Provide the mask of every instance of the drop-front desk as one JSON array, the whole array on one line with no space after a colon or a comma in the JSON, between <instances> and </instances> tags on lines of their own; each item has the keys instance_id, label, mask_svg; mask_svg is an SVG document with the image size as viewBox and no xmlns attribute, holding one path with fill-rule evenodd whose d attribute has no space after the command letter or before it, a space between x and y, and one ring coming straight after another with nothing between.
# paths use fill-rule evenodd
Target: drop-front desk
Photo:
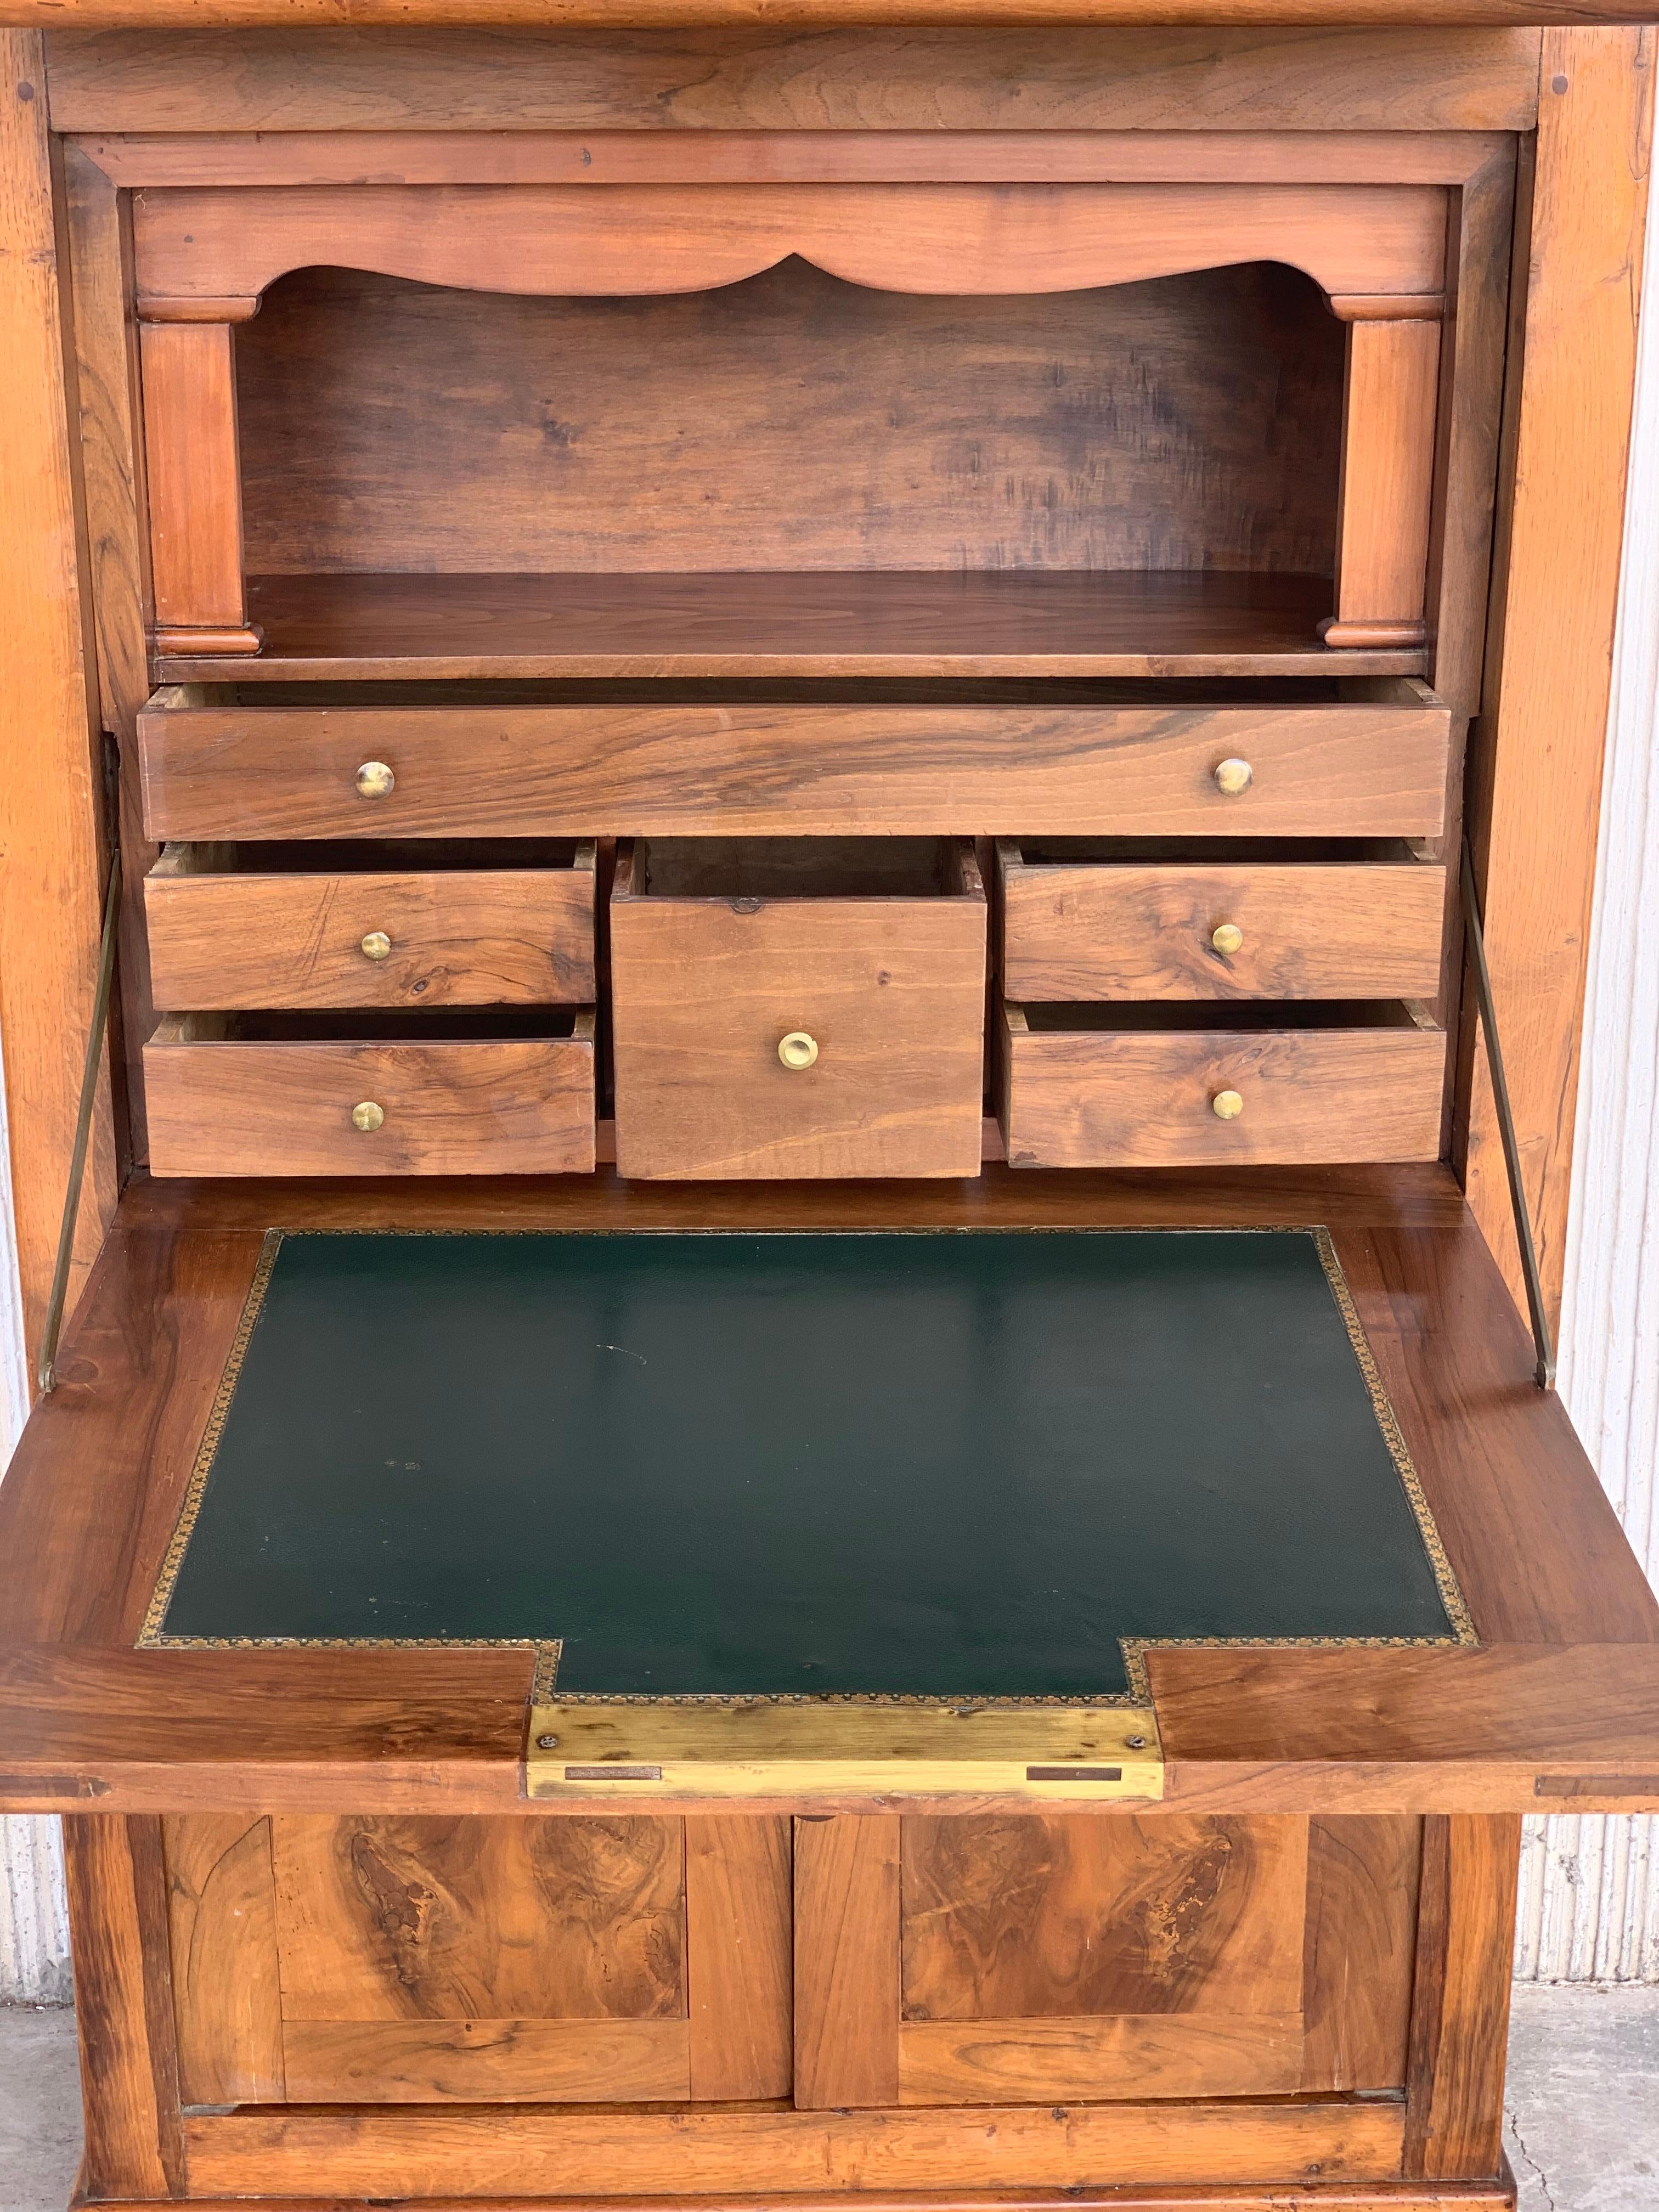
<instances>
[{"instance_id":1,"label":"drop-front desk","mask_svg":"<svg viewBox=\"0 0 1659 2212\"><path fill-rule=\"evenodd\" d=\"M0 441L52 563L21 563L6 918L8 1080L32 1358L40 1348L110 864L113 1006L64 1333L0 1498L0 1808L64 1814L86 2100L85 2203L781 2207L1110 2204L1121 2212L1498 2212L1509 1960L1522 1813L1659 1808L1659 1612L1534 1350L1486 1050L1502 1043L1544 1322L1559 1297L1652 106L1653 34L1540 4L830 3L4 0L0 265L15 339Z\"/></svg>"}]
</instances>

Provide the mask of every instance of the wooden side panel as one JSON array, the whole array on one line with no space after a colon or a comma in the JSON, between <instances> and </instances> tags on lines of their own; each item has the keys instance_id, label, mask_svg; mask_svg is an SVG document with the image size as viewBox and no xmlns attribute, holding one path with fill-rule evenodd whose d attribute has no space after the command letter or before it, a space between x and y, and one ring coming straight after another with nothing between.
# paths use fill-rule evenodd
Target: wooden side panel
<instances>
[{"instance_id":1,"label":"wooden side panel","mask_svg":"<svg viewBox=\"0 0 1659 2212\"><path fill-rule=\"evenodd\" d=\"M155 2200L183 2194L184 2163L167 1955L167 1914L161 1820L155 1817L77 1814L64 1825L85 2128L80 2191L87 2198Z\"/></svg>"},{"instance_id":2,"label":"wooden side panel","mask_svg":"<svg viewBox=\"0 0 1659 2212\"><path fill-rule=\"evenodd\" d=\"M1537 28L1419 28L1407 43L1385 30L1340 27L1312 40L1304 28L1197 25L1097 27L817 27L809 33L744 25L625 33L608 13L603 38L548 30L544 9L532 6L530 27L475 35L388 24L341 26L332 8L325 33L242 23L235 32L161 28L86 30L52 27L52 127L64 131L256 131L524 127L542 130L733 130L1236 129L1529 130L1538 107ZM288 0L275 10L291 27Z\"/></svg>"},{"instance_id":3,"label":"wooden side panel","mask_svg":"<svg viewBox=\"0 0 1659 2212\"><path fill-rule=\"evenodd\" d=\"M686 1971L690 2033L690 2095L698 2101L732 2101L787 2097L793 2085L793 1824L787 1817L736 1814L691 1817L685 1821Z\"/></svg>"},{"instance_id":4,"label":"wooden side panel","mask_svg":"<svg viewBox=\"0 0 1659 2212\"><path fill-rule=\"evenodd\" d=\"M1486 699L1471 781L1471 825L1483 884L1486 943L1532 1222L1549 1305L1558 1310L1564 1269L1582 1017L1622 532L1654 99L1656 33L1651 29L1550 30L1545 39L1522 349L1524 375L1509 456L1513 505L1500 539ZM1463 1042L1463 1080L1471 1084L1466 1181L1471 1206L1518 1299L1523 1295L1497 1119L1470 1013Z\"/></svg>"},{"instance_id":5,"label":"wooden side panel","mask_svg":"<svg viewBox=\"0 0 1659 2212\"><path fill-rule=\"evenodd\" d=\"M1411 2022L1404 2164L1407 2175L1437 2179L1480 2179L1498 2172L1502 2154L1503 2100L1521 1824L1518 1816L1434 1816L1425 1822L1414 1996Z\"/></svg>"},{"instance_id":6,"label":"wooden side panel","mask_svg":"<svg viewBox=\"0 0 1659 2212\"><path fill-rule=\"evenodd\" d=\"M142 324L141 347L155 613L158 629L238 631L246 625L241 506L232 329L228 325L192 321Z\"/></svg>"},{"instance_id":7,"label":"wooden side panel","mask_svg":"<svg viewBox=\"0 0 1659 2212\"><path fill-rule=\"evenodd\" d=\"M806 1816L795 1821L794 2103L802 2111L895 2106L899 2100L900 1954L900 1820L893 1816Z\"/></svg>"},{"instance_id":8,"label":"wooden side panel","mask_svg":"<svg viewBox=\"0 0 1659 2212\"><path fill-rule=\"evenodd\" d=\"M273 1826L284 2012L290 2021L376 2022L485 2020L632 2021L684 2016L684 1922L681 1826L678 1820L624 1817L562 1820L278 1819Z\"/></svg>"},{"instance_id":9,"label":"wooden side panel","mask_svg":"<svg viewBox=\"0 0 1659 2212\"><path fill-rule=\"evenodd\" d=\"M198 1815L163 1820L169 1933L180 2095L191 2106L281 2100L285 2094L270 1821L237 1815Z\"/></svg>"},{"instance_id":10,"label":"wooden side panel","mask_svg":"<svg viewBox=\"0 0 1659 2212\"><path fill-rule=\"evenodd\" d=\"M41 39L33 33L0 30L0 636L6 640L5 710L9 742L0 799L0 1013L18 1267L30 1370L38 1350L58 1242L97 970L100 923L98 747L93 721L94 663L78 567L76 506ZM68 1300L72 1310L113 1207L118 1181L108 1097L100 1094Z\"/></svg>"},{"instance_id":11,"label":"wooden side panel","mask_svg":"<svg viewBox=\"0 0 1659 2212\"><path fill-rule=\"evenodd\" d=\"M1423 635L1442 330L1438 320L1360 320L1349 325L1336 618L1325 635L1330 646L1410 644Z\"/></svg>"},{"instance_id":12,"label":"wooden side panel","mask_svg":"<svg viewBox=\"0 0 1659 2212\"><path fill-rule=\"evenodd\" d=\"M1413 1990L1423 1824L1415 1819L1329 1816L1310 1822L1303 2005L1304 2040L1300 2087L1305 2092L1362 2092L1395 2088L1404 2084Z\"/></svg>"}]
</instances>

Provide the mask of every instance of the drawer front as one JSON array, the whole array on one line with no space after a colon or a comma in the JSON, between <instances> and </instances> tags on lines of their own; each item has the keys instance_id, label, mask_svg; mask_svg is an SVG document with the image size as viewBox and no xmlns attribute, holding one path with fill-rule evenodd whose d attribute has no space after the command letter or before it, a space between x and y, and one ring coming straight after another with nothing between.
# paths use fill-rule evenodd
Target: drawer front
<instances>
[{"instance_id":1,"label":"drawer front","mask_svg":"<svg viewBox=\"0 0 1659 2212\"><path fill-rule=\"evenodd\" d=\"M1251 707L642 706L332 709L152 704L140 721L146 830L155 840L499 836L848 835L1434 836L1442 829L1450 716L1422 687L1401 683L1378 702ZM1216 778L1224 761L1246 763L1249 781L1229 792Z\"/></svg>"},{"instance_id":2,"label":"drawer front","mask_svg":"<svg viewBox=\"0 0 1659 2212\"><path fill-rule=\"evenodd\" d=\"M611 910L617 1169L640 1177L971 1176L979 1172L981 1144L986 930L984 903L971 898L777 901L744 912L729 902L642 897L616 900ZM781 1039L805 1032L818 1048L811 1066L787 1067L779 1057Z\"/></svg>"},{"instance_id":3,"label":"drawer front","mask_svg":"<svg viewBox=\"0 0 1659 2212\"><path fill-rule=\"evenodd\" d=\"M595 1156L593 1057L590 1018L581 1018L577 1036L567 1038L381 1042L173 1040L166 1024L143 1051L151 1171L159 1176L481 1174L545 1174L592 1171ZM370 1131L354 1127L353 1109L364 1103L380 1106L384 1120Z\"/></svg>"},{"instance_id":4,"label":"drawer front","mask_svg":"<svg viewBox=\"0 0 1659 2212\"><path fill-rule=\"evenodd\" d=\"M594 999L593 871L587 867L422 873L262 874L151 874L145 883L146 920L155 1002L173 1010L424 1006L499 1004L587 1004Z\"/></svg>"},{"instance_id":5,"label":"drawer front","mask_svg":"<svg viewBox=\"0 0 1659 2212\"><path fill-rule=\"evenodd\" d=\"M1280 999L1433 998L1439 988L1445 874L1437 865L1273 865L1191 863L1024 864L1013 847L1000 854L1004 887L1005 989L1012 1001L1264 998Z\"/></svg>"},{"instance_id":6,"label":"drawer front","mask_svg":"<svg viewBox=\"0 0 1659 2212\"><path fill-rule=\"evenodd\" d=\"M1030 1030L1018 1007L1004 1008L1003 1128L1008 1158L1013 1166L1126 1167L1391 1162L1433 1159L1439 1152L1446 1038L1437 1030L1407 1028L1179 1031ZM1236 1091L1243 1105L1235 1119L1218 1116L1212 1102L1224 1091Z\"/></svg>"}]
</instances>

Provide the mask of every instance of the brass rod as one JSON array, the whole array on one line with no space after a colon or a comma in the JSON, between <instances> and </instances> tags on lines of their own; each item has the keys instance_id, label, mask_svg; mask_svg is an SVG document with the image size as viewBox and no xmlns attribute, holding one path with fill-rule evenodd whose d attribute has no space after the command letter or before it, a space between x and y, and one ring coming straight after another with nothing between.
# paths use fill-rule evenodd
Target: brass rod
<instances>
[{"instance_id":1,"label":"brass rod","mask_svg":"<svg viewBox=\"0 0 1659 2212\"><path fill-rule=\"evenodd\" d=\"M112 847L106 892L97 983L83 1067L76 1128L37 1376L40 1391L49 1395L56 1385L55 1363L62 1328L103 1043L112 991L118 921L121 869L119 847Z\"/></svg>"},{"instance_id":2,"label":"brass rod","mask_svg":"<svg viewBox=\"0 0 1659 2212\"><path fill-rule=\"evenodd\" d=\"M1501 1048L1469 843L1466 834L1462 847L1461 888L1485 1043L1506 1168L1536 1355L1534 1378L1541 1389L1553 1387L1557 1365L1522 1172L1521 1160Z\"/></svg>"}]
</instances>

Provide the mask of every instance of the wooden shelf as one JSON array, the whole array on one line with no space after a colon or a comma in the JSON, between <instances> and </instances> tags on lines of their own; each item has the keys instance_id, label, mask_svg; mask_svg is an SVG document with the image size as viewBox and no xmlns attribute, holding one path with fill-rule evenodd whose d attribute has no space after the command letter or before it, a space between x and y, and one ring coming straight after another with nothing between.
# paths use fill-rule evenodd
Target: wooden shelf
<instances>
[{"instance_id":1,"label":"wooden shelf","mask_svg":"<svg viewBox=\"0 0 1659 2212\"><path fill-rule=\"evenodd\" d=\"M1333 605L1330 580L1313 575L1217 573L777 571L672 574L317 574L254 577L248 586L251 617L265 633L259 656L161 657L156 668L161 681L430 678L1127 677L1407 675L1424 672L1423 651L1328 651L1316 633Z\"/></svg>"}]
</instances>

